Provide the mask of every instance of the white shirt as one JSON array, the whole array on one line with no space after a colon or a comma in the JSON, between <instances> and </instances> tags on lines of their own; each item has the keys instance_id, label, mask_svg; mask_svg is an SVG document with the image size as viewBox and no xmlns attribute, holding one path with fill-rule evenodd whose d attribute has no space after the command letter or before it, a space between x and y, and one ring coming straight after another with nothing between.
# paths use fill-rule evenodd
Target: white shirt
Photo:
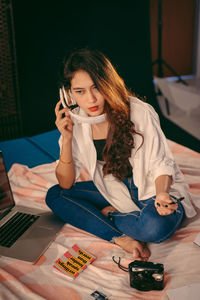
<instances>
[{"instance_id":1,"label":"white shirt","mask_svg":"<svg viewBox=\"0 0 200 300\"><path fill-rule=\"evenodd\" d=\"M134 135L134 142L135 148L132 149L131 157L129 158L131 166L133 167L133 180L138 189L138 200L144 200L152 197L156 194L155 185L155 179L161 175L167 175L172 176L173 180L169 193L177 197L186 197L182 202L187 217L193 217L196 213L191 201L190 195L188 191L188 187L180 170L175 161L168 144L166 138L163 133L160 126L159 118L152 106L134 97L130 97L131 119L135 125L135 131L141 133L144 139L143 144L140 148L143 139L139 134ZM94 183L100 192L111 205L115 207L118 211L123 212L140 211L131 198L128 190L124 183L115 178L112 174L107 175L103 178L102 163L97 160L97 156L92 137L91 125L84 123L79 123L75 121L73 130L72 149L77 181L81 168L86 168ZM80 109L79 114L85 115L84 111ZM62 145L62 136L59 141L60 148Z\"/></svg>"}]
</instances>

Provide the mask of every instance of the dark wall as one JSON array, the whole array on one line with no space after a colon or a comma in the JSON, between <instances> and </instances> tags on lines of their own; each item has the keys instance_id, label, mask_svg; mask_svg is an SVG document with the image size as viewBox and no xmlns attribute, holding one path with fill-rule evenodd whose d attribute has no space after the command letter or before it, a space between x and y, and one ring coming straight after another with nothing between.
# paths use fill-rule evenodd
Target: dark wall
<instances>
[{"instance_id":1,"label":"dark wall","mask_svg":"<svg viewBox=\"0 0 200 300\"><path fill-rule=\"evenodd\" d=\"M149 15L149 0L140 1L136 0L128 1L122 1L120 5L117 1L84 1L80 2L64 1L13 0L13 9L15 29L18 66L21 104L24 128L24 135L30 135L37 134L55 128L54 107L58 99L58 85L57 87L59 64L66 51L74 47L85 46L91 46L97 48L105 53L110 59L124 79L127 86L137 93L142 96L147 96L148 101L157 108L153 89L152 78Z\"/></svg>"}]
</instances>

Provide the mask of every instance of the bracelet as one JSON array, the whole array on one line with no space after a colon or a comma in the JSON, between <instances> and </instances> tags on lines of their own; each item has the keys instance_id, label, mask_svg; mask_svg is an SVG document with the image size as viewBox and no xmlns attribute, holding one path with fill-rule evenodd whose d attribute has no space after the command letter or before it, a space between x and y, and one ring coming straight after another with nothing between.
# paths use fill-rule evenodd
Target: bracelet
<instances>
[{"instance_id":1,"label":"bracelet","mask_svg":"<svg viewBox=\"0 0 200 300\"><path fill-rule=\"evenodd\" d=\"M59 161L64 164L68 164L72 163L73 159L72 159L69 161L63 161L60 156Z\"/></svg>"}]
</instances>

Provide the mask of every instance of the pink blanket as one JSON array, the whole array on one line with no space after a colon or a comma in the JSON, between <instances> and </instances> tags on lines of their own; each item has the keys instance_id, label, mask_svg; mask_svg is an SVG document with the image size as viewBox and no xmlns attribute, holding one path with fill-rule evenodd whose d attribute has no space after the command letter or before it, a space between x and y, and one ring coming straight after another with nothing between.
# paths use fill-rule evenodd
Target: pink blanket
<instances>
[{"instance_id":1,"label":"pink blanket","mask_svg":"<svg viewBox=\"0 0 200 300\"><path fill-rule=\"evenodd\" d=\"M86 299L94 290L103 289L106 294L111 296L109 299L147 299L151 300L170 299L168 292L173 289L200 282L200 248L192 242L200 232L200 226L199 209L197 209L198 214L194 218L186 220L183 225L175 234L172 238L160 244L148 244L151 251L150 260L156 263L160 263L164 264L165 270L165 288L161 291L140 292L130 287L128 274L119 269L117 265L113 263L112 256L121 257L122 259L121 263L126 266L132 261L132 256L116 245L89 234L70 225L66 224L58 235L56 239L47 250L34 265L24 262L1 257L0 260L0 299L22 299L26 300L39 299L73 300ZM57 183L55 175L55 169L56 163L37 166L31 169L24 165L14 164L9 172L10 181L16 203L48 210L44 201L47 190L49 187ZM173 153L189 185L193 200L196 206L200 207L200 154L173 142L169 141ZM83 272L73 281L68 279L53 268L53 263L60 257L75 243L96 256L96 260Z\"/></svg>"}]
</instances>

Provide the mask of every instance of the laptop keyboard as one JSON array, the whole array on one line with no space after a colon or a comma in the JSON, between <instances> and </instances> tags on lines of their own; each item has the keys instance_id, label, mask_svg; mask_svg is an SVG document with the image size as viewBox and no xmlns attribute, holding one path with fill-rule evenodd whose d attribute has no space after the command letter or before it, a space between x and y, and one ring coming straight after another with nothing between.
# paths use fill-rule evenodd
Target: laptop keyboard
<instances>
[{"instance_id":1,"label":"laptop keyboard","mask_svg":"<svg viewBox=\"0 0 200 300\"><path fill-rule=\"evenodd\" d=\"M18 212L10 218L0 229L0 246L8 247L8 248L12 246L19 237L40 217L36 215L24 214L26 213L24 213Z\"/></svg>"}]
</instances>

